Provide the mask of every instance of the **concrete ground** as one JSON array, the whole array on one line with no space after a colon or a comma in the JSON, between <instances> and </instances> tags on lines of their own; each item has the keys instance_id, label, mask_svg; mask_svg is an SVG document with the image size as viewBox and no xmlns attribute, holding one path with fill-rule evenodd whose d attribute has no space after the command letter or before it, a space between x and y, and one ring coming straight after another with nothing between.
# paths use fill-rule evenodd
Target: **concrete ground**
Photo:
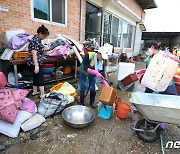
<instances>
[{"instance_id":1,"label":"concrete ground","mask_svg":"<svg viewBox=\"0 0 180 154\"><path fill-rule=\"evenodd\" d=\"M95 120L87 127L82 129L75 129L70 127L64 122L60 113L52 117L46 119L46 121L44 124L37 128L25 133L21 131L18 138L13 139L9 138L4 135L0 134L0 153L5 154L39 154L54 153L52 154L62 153L85 154L83 153L92 154L131 154L129 153L136 154L157 154L161 153L160 139L153 143L147 143L142 141L138 138L136 134L130 127L135 124L138 120L143 118L139 113L131 111L128 116L128 118L123 120L118 118L115 114L108 120L103 119L96 116ZM180 141L180 131L178 127L173 125L166 125L166 129L163 133L164 148L167 141ZM128 91L122 91L117 89L116 80L116 73L110 74L109 81L114 82L113 86L117 91L118 96L125 102L130 103L129 99L130 99L132 92ZM180 150L176 149L165 149L165 153L171 154L169 153L175 154L180 153ZM144 64L142 63L136 63L136 69L143 68ZM32 97L30 94L29 97L36 101L38 105L39 99L36 97ZM103 84L99 83L99 89L98 94L99 96ZM88 104L89 96L87 96L86 101L86 106L90 106ZM48 89L53 85L46 85L46 89ZM71 80L70 83L76 83L76 80ZM97 95L96 102L97 102L99 97ZM97 109L93 110L97 113ZM136 86L134 90L136 90L137 84ZM77 105L77 102L73 103Z\"/></svg>"}]
</instances>

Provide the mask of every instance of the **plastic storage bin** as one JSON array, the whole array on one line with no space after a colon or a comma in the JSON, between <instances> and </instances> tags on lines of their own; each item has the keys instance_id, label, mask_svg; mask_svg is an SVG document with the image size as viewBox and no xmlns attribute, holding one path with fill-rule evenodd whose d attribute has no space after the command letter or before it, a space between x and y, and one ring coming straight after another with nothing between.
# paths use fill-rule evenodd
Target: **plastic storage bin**
<instances>
[{"instance_id":1,"label":"plastic storage bin","mask_svg":"<svg viewBox=\"0 0 180 154\"><path fill-rule=\"evenodd\" d=\"M54 71L54 67L50 68L42 68L43 73L52 73Z\"/></svg>"},{"instance_id":2,"label":"plastic storage bin","mask_svg":"<svg viewBox=\"0 0 180 154\"><path fill-rule=\"evenodd\" d=\"M54 64L43 64L42 67L45 68L52 68Z\"/></svg>"},{"instance_id":3,"label":"plastic storage bin","mask_svg":"<svg viewBox=\"0 0 180 154\"><path fill-rule=\"evenodd\" d=\"M102 89L99 99L99 101L103 102L101 103L106 103L111 106L115 103L116 98L117 94L117 92L111 87L104 86Z\"/></svg>"},{"instance_id":4,"label":"plastic storage bin","mask_svg":"<svg viewBox=\"0 0 180 154\"><path fill-rule=\"evenodd\" d=\"M70 67L63 67L63 73L66 74L70 74L72 72L72 68Z\"/></svg>"},{"instance_id":5,"label":"plastic storage bin","mask_svg":"<svg viewBox=\"0 0 180 154\"><path fill-rule=\"evenodd\" d=\"M14 61L15 60L28 59L28 52L27 51L23 51L21 52L14 52L13 57Z\"/></svg>"},{"instance_id":6,"label":"plastic storage bin","mask_svg":"<svg viewBox=\"0 0 180 154\"><path fill-rule=\"evenodd\" d=\"M173 77L176 72L178 65L178 63L174 61L169 58L167 58L159 54L156 54L152 59L142 79L141 84L155 91L160 91L158 92L165 91Z\"/></svg>"},{"instance_id":7,"label":"plastic storage bin","mask_svg":"<svg viewBox=\"0 0 180 154\"><path fill-rule=\"evenodd\" d=\"M56 85L51 88L50 87L50 92L57 91L62 87L63 83L60 83ZM74 99L76 98L77 94L78 93L74 93L70 94Z\"/></svg>"},{"instance_id":8,"label":"plastic storage bin","mask_svg":"<svg viewBox=\"0 0 180 154\"><path fill-rule=\"evenodd\" d=\"M123 79L129 75L134 73L135 69L135 65L136 64L132 63L119 62L118 67L118 71L117 80L119 81Z\"/></svg>"},{"instance_id":9,"label":"plastic storage bin","mask_svg":"<svg viewBox=\"0 0 180 154\"><path fill-rule=\"evenodd\" d=\"M124 87L125 86L126 86L138 80L138 78L136 74L136 73L132 74L131 74L126 77L122 80L121 81Z\"/></svg>"}]
</instances>

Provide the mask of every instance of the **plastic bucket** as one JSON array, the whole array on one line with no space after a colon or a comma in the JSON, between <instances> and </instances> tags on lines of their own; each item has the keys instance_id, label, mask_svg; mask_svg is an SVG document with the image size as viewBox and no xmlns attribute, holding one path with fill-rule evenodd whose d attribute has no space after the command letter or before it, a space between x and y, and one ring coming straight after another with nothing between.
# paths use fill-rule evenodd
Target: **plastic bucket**
<instances>
[{"instance_id":1,"label":"plastic bucket","mask_svg":"<svg viewBox=\"0 0 180 154\"><path fill-rule=\"evenodd\" d=\"M121 102L121 98L117 98L115 102L115 110L117 110L118 106L118 104L122 103Z\"/></svg>"},{"instance_id":2,"label":"plastic bucket","mask_svg":"<svg viewBox=\"0 0 180 154\"><path fill-rule=\"evenodd\" d=\"M132 107L128 104L123 102L120 102L119 104L118 102L116 114L117 116L118 117L122 119L128 118L127 117L129 112L131 108Z\"/></svg>"}]
</instances>

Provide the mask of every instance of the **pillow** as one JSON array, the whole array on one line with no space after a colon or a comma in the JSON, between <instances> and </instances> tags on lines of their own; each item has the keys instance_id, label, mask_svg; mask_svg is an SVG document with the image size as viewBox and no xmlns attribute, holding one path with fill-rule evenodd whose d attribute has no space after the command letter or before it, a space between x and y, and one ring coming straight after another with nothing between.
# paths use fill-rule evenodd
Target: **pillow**
<instances>
[{"instance_id":1,"label":"pillow","mask_svg":"<svg viewBox=\"0 0 180 154\"><path fill-rule=\"evenodd\" d=\"M3 88L7 83L7 79L3 72L0 72L0 80L1 78L0 83L0 88Z\"/></svg>"},{"instance_id":2,"label":"pillow","mask_svg":"<svg viewBox=\"0 0 180 154\"><path fill-rule=\"evenodd\" d=\"M37 108L35 103L33 103L35 102L27 98L25 98L20 108L20 109L31 113L35 113L36 109Z\"/></svg>"},{"instance_id":3,"label":"pillow","mask_svg":"<svg viewBox=\"0 0 180 154\"><path fill-rule=\"evenodd\" d=\"M22 102L25 98L29 92L28 90L27 90L12 88L5 87L5 88L0 89L0 120L2 120L10 123L14 123L16 117L20 107L21 107L22 103Z\"/></svg>"},{"instance_id":4,"label":"pillow","mask_svg":"<svg viewBox=\"0 0 180 154\"><path fill-rule=\"evenodd\" d=\"M35 128L39 126L44 122L45 122L45 118L41 115L37 113L36 114L26 121L21 125L22 130L25 131L25 132Z\"/></svg>"},{"instance_id":5,"label":"pillow","mask_svg":"<svg viewBox=\"0 0 180 154\"><path fill-rule=\"evenodd\" d=\"M13 138L18 137L18 135L20 131L20 127L22 123L28 119L33 116L33 114L25 111L21 111L21 109L18 113L17 117L14 123L15 124L10 124L10 123L2 121L0 121L0 133L1 133Z\"/></svg>"}]
</instances>

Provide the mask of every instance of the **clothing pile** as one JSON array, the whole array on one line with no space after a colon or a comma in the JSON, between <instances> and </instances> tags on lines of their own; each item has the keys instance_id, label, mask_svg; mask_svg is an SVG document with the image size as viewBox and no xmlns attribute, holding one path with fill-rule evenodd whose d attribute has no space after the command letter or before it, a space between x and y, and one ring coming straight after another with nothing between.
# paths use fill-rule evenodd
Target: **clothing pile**
<instances>
[{"instance_id":1,"label":"clothing pile","mask_svg":"<svg viewBox=\"0 0 180 154\"><path fill-rule=\"evenodd\" d=\"M18 29L16 30L12 30L6 31L5 36L4 43L5 43L7 47L1 56L1 59L4 60L11 60L14 52L27 51L28 51L29 40L31 40L33 36L27 33L22 29Z\"/></svg>"},{"instance_id":2,"label":"clothing pile","mask_svg":"<svg viewBox=\"0 0 180 154\"><path fill-rule=\"evenodd\" d=\"M45 56L53 57L57 56L61 56L65 59L66 59L68 55L69 56L75 54L76 54L76 55L80 62L82 59L79 53L80 52L81 52L83 47L82 46L82 45L78 43L78 42L73 39L66 36L65 35L57 34L55 39L46 39L42 41L43 45L49 48L49 51L47 52L45 52Z\"/></svg>"},{"instance_id":3,"label":"clothing pile","mask_svg":"<svg viewBox=\"0 0 180 154\"><path fill-rule=\"evenodd\" d=\"M51 57L62 56L65 60L66 58L69 54L70 46L69 44L64 42L65 41L57 40L57 41L51 44L50 45L50 50L44 54L47 56Z\"/></svg>"},{"instance_id":4,"label":"clothing pile","mask_svg":"<svg viewBox=\"0 0 180 154\"><path fill-rule=\"evenodd\" d=\"M44 56L51 57L57 56L61 57L62 56L65 60L66 58L66 57L75 53L77 57L81 59L79 52L82 51L82 45L80 44L76 41L64 35L58 34L57 34L55 39L46 39L42 41L42 42L44 46L49 48L49 52L45 52ZM28 51L29 41L32 40L33 37L34 36L29 34L22 29L12 29L14 30L9 30L5 32L4 39L3 38L4 43L6 46L7 47L1 56L0 59L5 60L12 60L12 55L13 57L14 52L27 51Z\"/></svg>"}]
</instances>

